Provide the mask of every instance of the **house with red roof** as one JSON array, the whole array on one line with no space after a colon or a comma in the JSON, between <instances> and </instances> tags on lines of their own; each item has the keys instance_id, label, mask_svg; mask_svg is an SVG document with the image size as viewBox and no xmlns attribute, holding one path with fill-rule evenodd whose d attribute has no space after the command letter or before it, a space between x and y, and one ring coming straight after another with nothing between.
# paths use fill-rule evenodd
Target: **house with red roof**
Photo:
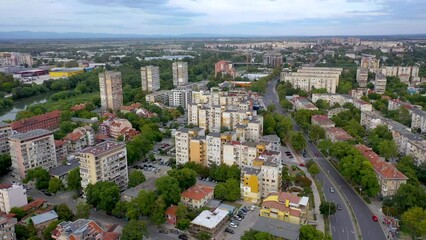
<instances>
[{"instance_id":1,"label":"house with red roof","mask_svg":"<svg viewBox=\"0 0 426 240\"><path fill-rule=\"evenodd\" d=\"M350 135L343 129L339 127L331 127L325 129L326 138L332 141L333 143L338 142L354 140L354 138Z\"/></svg>"},{"instance_id":2,"label":"house with red roof","mask_svg":"<svg viewBox=\"0 0 426 240\"><path fill-rule=\"evenodd\" d=\"M314 115L311 117L311 121L312 125L317 125L323 128L326 128L335 127L335 123L331 120L329 119L327 115Z\"/></svg>"},{"instance_id":3,"label":"house with red roof","mask_svg":"<svg viewBox=\"0 0 426 240\"><path fill-rule=\"evenodd\" d=\"M213 198L214 188L212 187L202 185L198 185L196 184L181 193L181 202L185 205L189 207L194 209L198 209L206 205L207 202Z\"/></svg>"},{"instance_id":4,"label":"house with red roof","mask_svg":"<svg viewBox=\"0 0 426 240\"><path fill-rule=\"evenodd\" d=\"M409 178L402 173L392 164L386 161L377 154L370 148L364 145L360 144L355 146L358 151L365 157L369 160L373 167L377 177L380 187L380 192L382 196L390 196L394 195L397 191L401 184L405 184Z\"/></svg>"},{"instance_id":5,"label":"house with red roof","mask_svg":"<svg viewBox=\"0 0 426 240\"><path fill-rule=\"evenodd\" d=\"M282 192L273 192L268 195L263 201L261 205L260 216L274 219L283 221L284 222L289 222L295 224L305 224L308 218L309 204L309 197L299 197L296 193Z\"/></svg>"},{"instance_id":6,"label":"house with red roof","mask_svg":"<svg viewBox=\"0 0 426 240\"><path fill-rule=\"evenodd\" d=\"M178 208L179 207L175 205L171 205L171 206L167 208L165 212L166 222L167 223L172 225L175 226L177 222L177 218L176 213Z\"/></svg>"}]
</instances>

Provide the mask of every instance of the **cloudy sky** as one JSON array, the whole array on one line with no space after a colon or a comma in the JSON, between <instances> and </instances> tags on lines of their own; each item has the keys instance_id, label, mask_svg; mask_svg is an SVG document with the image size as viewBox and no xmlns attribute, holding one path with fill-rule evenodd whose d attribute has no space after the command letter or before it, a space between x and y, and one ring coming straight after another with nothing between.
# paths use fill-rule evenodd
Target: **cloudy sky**
<instances>
[{"instance_id":1,"label":"cloudy sky","mask_svg":"<svg viewBox=\"0 0 426 240\"><path fill-rule=\"evenodd\" d=\"M67 32L111 33L142 34L147 35L158 34L167 35L196 33L225 34L277 35L281 36L294 35L361 35L426 33L426 0L0 0L0 31L34 31Z\"/></svg>"}]
</instances>

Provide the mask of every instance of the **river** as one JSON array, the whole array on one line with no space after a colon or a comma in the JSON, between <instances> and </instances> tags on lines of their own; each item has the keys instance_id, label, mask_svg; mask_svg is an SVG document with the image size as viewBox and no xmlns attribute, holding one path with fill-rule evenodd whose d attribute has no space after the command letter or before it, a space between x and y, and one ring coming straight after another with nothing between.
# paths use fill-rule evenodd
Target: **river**
<instances>
[{"instance_id":1,"label":"river","mask_svg":"<svg viewBox=\"0 0 426 240\"><path fill-rule=\"evenodd\" d=\"M13 108L9 110L3 111L0 112L0 121L11 120L15 120L16 114L20 111L24 110L28 107L35 104L43 103L47 102L47 101L51 94L47 93L48 94L43 94L36 96L30 97L23 99L18 100L14 100Z\"/></svg>"}]
</instances>

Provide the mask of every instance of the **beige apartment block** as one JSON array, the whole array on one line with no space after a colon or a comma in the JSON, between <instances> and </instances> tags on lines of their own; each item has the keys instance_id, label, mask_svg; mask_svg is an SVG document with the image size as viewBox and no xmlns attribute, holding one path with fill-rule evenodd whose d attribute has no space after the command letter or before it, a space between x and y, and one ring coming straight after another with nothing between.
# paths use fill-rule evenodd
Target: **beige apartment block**
<instances>
[{"instance_id":1,"label":"beige apartment block","mask_svg":"<svg viewBox=\"0 0 426 240\"><path fill-rule=\"evenodd\" d=\"M0 122L0 154L8 154L10 150L9 145L8 139L11 134L12 134L12 130L10 124Z\"/></svg>"},{"instance_id":2,"label":"beige apartment block","mask_svg":"<svg viewBox=\"0 0 426 240\"><path fill-rule=\"evenodd\" d=\"M385 75L378 73L380 74L376 74L375 81L375 85L374 89L376 93L383 94L384 94L385 90L386 90L387 80Z\"/></svg>"},{"instance_id":3,"label":"beige apartment block","mask_svg":"<svg viewBox=\"0 0 426 240\"><path fill-rule=\"evenodd\" d=\"M356 79L359 84L360 87L365 87L367 86L368 78L368 68L358 68L357 70Z\"/></svg>"},{"instance_id":4,"label":"beige apartment block","mask_svg":"<svg viewBox=\"0 0 426 240\"><path fill-rule=\"evenodd\" d=\"M190 143L191 139L192 139L198 136L205 136L205 130L200 128L194 128L190 129L186 128L184 128L176 130L175 135L175 144L176 158L176 162L179 166L180 165L184 164L190 161L190 151L191 147ZM200 161L201 161L205 158L200 156ZM198 147L197 151L201 151Z\"/></svg>"},{"instance_id":5,"label":"beige apartment block","mask_svg":"<svg viewBox=\"0 0 426 240\"><path fill-rule=\"evenodd\" d=\"M172 65L173 83L174 86L178 86L185 85L187 82L188 84L188 63L186 62L173 62Z\"/></svg>"},{"instance_id":6,"label":"beige apartment block","mask_svg":"<svg viewBox=\"0 0 426 240\"><path fill-rule=\"evenodd\" d=\"M14 207L21 207L27 204L28 204L26 192L26 188L25 190L22 185L5 183L4 184L0 184L0 212L4 212L9 215L10 210Z\"/></svg>"},{"instance_id":7,"label":"beige apartment block","mask_svg":"<svg viewBox=\"0 0 426 240\"><path fill-rule=\"evenodd\" d=\"M160 76L159 67L157 66L144 66L146 67L141 67L141 81L142 91L148 92L152 92L156 91L160 89Z\"/></svg>"},{"instance_id":8,"label":"beige apartment block","mask_svg":"<svg viewBox=\"0 0 426 240\"><path fill-rule=\"evenodd\" d=\"M94 184L100 181L108 181L115 182L121 190L125 190L128 185L127 151L125 143L121 142L105 141L94 146L86 148L76 154L76 156L80 162L80 174L82 179L81 182L83 189L87 187L88 184Z\"/></svg>"},{"instance_id":9,"label":"beige apartment block","mask_svg":"<svg viewBox=\"0 0 426 240\"><path fill-rule=\"evenodd\" d=\"M101 96L101 107L104 109L110 109L114 111L120 110L123 105L123 100L122 83L121 72L107 71L99 74L100 98Z\"/></svg>"},{"instance_id":10,"label":"beige apartment block","mask_svg":"<svg viewBox=\"0 0 426 240\"><path fill-rule=\"evenodd\" d=\"M57 161L53 134L51 131L43 129L37 129L24 133L14 134L9 137L10 151L12 162L13 173L16 177L21 179L25 178L27 170L38 167L41 167L47 170L57 166Z\"/></svg>"},{"instance_id":11,"label":"beige apartment block","mask_svg":"<svg viewBox=\"0 0 426 240\"><path fill-rule=\"evenodd\" d=\"M17 220L16 218L12 218L0 216L0 238L3 240L16 240L15 225L17 224Z\"/></svg>"}]
</instances>

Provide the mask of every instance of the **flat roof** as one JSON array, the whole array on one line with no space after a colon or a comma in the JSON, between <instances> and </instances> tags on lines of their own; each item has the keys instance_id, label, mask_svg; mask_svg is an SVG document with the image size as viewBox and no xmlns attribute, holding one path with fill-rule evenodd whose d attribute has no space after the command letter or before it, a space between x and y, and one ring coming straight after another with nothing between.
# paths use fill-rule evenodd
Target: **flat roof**
<instances>
[{"instance_id":1,"label":"flat roof","mask_svg":"<svg viewBox=\"0 0 426 240\"><path fill-rule=\"evenodd\" d=\"M27 140L33 138L41 137L43 136L52 134L52 132L48 130L44 129L36 129L25 133L21 133L15 134L10 136L10 139L17 139L22 141L23 140Z\"/></svg>"},{"instance_id":2,"label":"flat roof","mask_svg":"<svg viewBox=\"0 0 426 240\"><path fill-rule=\"evenodd\" d=\"M92 147L89 147L82 150L83 153L88 153L98 156L109 151L121 148L126 145L123 144L125 143L120 142L107 141L100 143Z\"/></svg>"},{"instance_id":3,"label":"flat roof","mask_svg":"<svg viewBox=\"0 0 426 240\"><path fill-rule=\"evenodd\" d=\"M198 215L192 222L191 220L191 224L193 224L205 227L209 229L215 228L218 224L226 218L229 213L230 212L220 209L216 209L212 212L208 210L205 210Z\"/></svg>"},{"instance_id":4,"label":"flat roof","mask_svg":"<svg viewBox=\"0 0 426 240\"><path fill-rule=\"evenodd\" d=\"M31 219L34 225L42 223L53 220L53 219L57 219L58 217L57 213L53 210L50 211L45 213L39 214L35 216L31 217Z\"/></svg>"},{"instance_id":5,"label":"flat roof","mask_svg":"<svg viewBox=\"0 0 426 240\"><path fill-rule=\"evenodd\" d=\"M266 232L274 236L279 237L290 240L297 240L299 239L300 231L300 225L294 224L273 219L260 216L255 224L252 228L254 230L259 231Z\"/></svg>"},{"instance_id":6,"label":"flat roof","mask_svg":"<svg viewBox=\"0 0 426 240\"><path fill-rule=\"evenodd\" d=\"M54 168L49 169L49 171L50 175L57 176L61 176L76 168L80 166L80 161L79 163L78 159L75 158L67 162L67 164L65 164L58 166Z\"/></svg>"}]
</instances>

